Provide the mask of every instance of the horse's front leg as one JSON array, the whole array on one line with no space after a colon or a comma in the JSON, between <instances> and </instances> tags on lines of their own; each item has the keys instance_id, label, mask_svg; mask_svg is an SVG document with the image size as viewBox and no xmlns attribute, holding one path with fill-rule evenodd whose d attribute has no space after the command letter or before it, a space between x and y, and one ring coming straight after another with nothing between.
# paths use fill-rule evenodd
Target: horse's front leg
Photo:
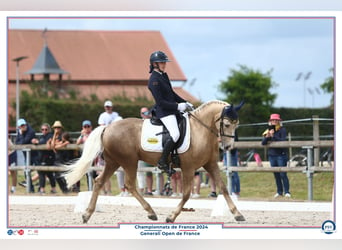
<instances>
[{"instance_id":1,"label":"horse's front leg","mask_svg":"<svg viewBox=\"0 0 342 250\"><path fill-rule=\"evenodd\" d=\"M182 176L183 194L182 198L180 202L174 211L166 218L166 222L169 223L173 223L177 217L181 212L186 202L189 200L191 191L191 187L194 175L194 172L192 171L188 171L191 173L183 173Z\"/></svg>"},{"instance_id":2,"label":"horse's front leg","mask_svg":"<svg viewBox=\"0 0 342 250\"><path fill-rule=\"evenodd\" d=\"M106 165L103 172L96 178L94 182L95 182L92 194L91 199L88 205L88 207L83 215L82 214L83 223L87 223L90 218L94 212L96 208L96 205L99 194L103 186L108 179L112 176L114 172L117 168L112 167L108 167L110 166L106 164Z\"/></svg>"},{"instance_id":3,"label":"horse's front leg","mask_svg":"<svg viewBox=\"0 0 342 250\"><path fill-rule=\"evenodd\" d=\"M219 181L222 192L223 195L232 214L233 214L236 221L245 221L245 219L244 217L237 208L230 196L228 192L227 188L221 178Z\"/></svg>"},{"instance_id":4,"label":"horse's front leg","mask_svg":"<svg viewBox=\"0 0 342 250\"><path fill-rule=\"evenodd\" d=\"M245 221L245 219L244 217L237 208L230 196L228 192L227 188L222 179L220 173L219 168L216 162L211 163L213 164L208 164L204 166L204 167L214 180L215 183L217 183L223 195L232 214L233 214L236 221Z\"/></svg>"}]
</instances>

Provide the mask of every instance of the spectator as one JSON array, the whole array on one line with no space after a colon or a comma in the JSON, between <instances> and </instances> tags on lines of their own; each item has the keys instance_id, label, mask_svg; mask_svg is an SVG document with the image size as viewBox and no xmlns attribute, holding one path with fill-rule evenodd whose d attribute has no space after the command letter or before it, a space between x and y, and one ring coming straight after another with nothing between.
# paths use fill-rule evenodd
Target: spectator
<instances>
[{"instance_id":1,"label":"spectator","mask_svg":"<svg viewBox=\"0 0 342 250\"><path fill-rule=\"evenodd\" d=\"M209 180L210 178L208 173L206 171L205 175L204 173L202 173L202 177L204 174L204 177L200 180L202 181L201 184L201 188L204 187L209 187Z\"/></svg>"},{"instance_id":2,"label":"spectator","mask_svg":"<svg viewBox=\"0 0 342 250\"><path fill-rule=\"evenodd\" d=\"M239 175L237 171L233 171L235 172L232 172L232 194L233 196L240 197L240 180ZM231 166L238 166L238 150L235 148L230 151L231 155Z\"/></svg>"},{"instance_id":3,"label":"spectator","mask_svg":"<svg viewBox=\"0 0 342 250\"><path fill-rule=\"evenodd\" d=\"M55 121L52 127L54 129L54 133L52 138L50 138L47 142L47 147L48 149L52 149L55 153L55 161L54 165L56 165L56 166L68 163L73 157L72 158L73 152L70 150L57 150L64 147L70 143L70 137L68 133L64 133L63 130L63 126L61 122L59 121ZM55 172L56 180L59 186L63 193L67 193L69 192L66 181L62 174L59 172Z\"/></svg>"},{"instance_id":4,"label":"spectator","mask_svg":"<svg viewBox=\"0 0 342 250\"><path fill-rule=\"evenodd\" d=\"M17 164L17 155L16 151L11 148L14 146L14 145L9 137L8 139L8 163L9 167L16 166ZM9 170L9 174L11 177L11 181L12 187L11 185L10 191L11 193L15 193L17 184L17 171L15 170Z\"/></svg>"},{"instance_id":5,"label":"spectator","mask_svg":"<svg viewBox=\"0 0 342 250\"><path fill-rule=\"evenodd\" d=\"M122 118L118 113L113 111L113 105L111 101L107 100L106 102L105 100L104 107L105 111L104 112L100 114L98 121L98 125L102 126L106 126L114 122L122 119ZM116 171L117 179L119 188L121 191L120 196L128 196L128 193L124 186L124 172L122 171ZM107 194L111 193L111 183L110 178L104 185L105 190L105 194ZM97 166L104 166L104 162L101 156L97 158Z\"/></svg>"},{"instance_id":6,"label":"spectator","mask_svg":"<svg viewBox=\"0 0 342 250\"><path fill-rule=\"evenodd\" d=\"M266 145L271 142L276 141L286 141L286 129L282 125L282 120L279 114L271 114L269 121L269 127L264 131L263 136L262 145ZM284 148L273 148L269 147L268 150L268 158L270 162L271 167L286 167L288 159L287 150ZM285 195L285 197L292 197L289 190L290 186L288 178L286 172L274 172L274 175L277 188L277 193L273 196L276 198Z\"/></svg>"},{"instance_id":7,"label":"spectator","mask_svg":"<svg viewBox=\"0 0 342 250\"><path fill-rule=\"evenodd\" d=\"M122 118L118 113L113 111L113 105L111 101L107 100L104 104L104 109L106 110L102 113L100 115L98 119L98 125L103 126L101 125L105 125L105 126L110 124L114 121L121 120Z\"/></svg>"},{"instance_id":8,"label":"spectator","mask_svg":"<svg viewBox=\"0 0 342 250\"><path fill-rule=\"evenodd\" d=\"M239 177L238 172L234 171L232 173L232 195L236 197L239 197L240 195L240 181ZM230 150L230 166L238 166L238 151L235 147L234 149ZM227 154L225 153L224 152L223 157L224 165L228 166L227 158Z\"/></svg>"},{"instance_id":9,"label":"spectator","mask_svg":"<svg viewBox=\"0 0 342 250\"><path fill-rule=\"evenodd\" d=\"M200 198L200 189L201 183L200 172L195 171L194 177L193 182L194 182L192 186L192 194L191 198Z\"/></svg>"},{"instance_id":10,"label":"spectator","mask_svg":"<svg viewBox=\"0 0 342 250\"><path fill-rule=\"evenodd\" d=\"M138 171L137 176L139 192L145 195L150 196L157 193L153 193L153 173L151 172L146 172ZM151 114L150 110L146 107L142 107L140 110L140 115L143 120L151 118ZM162 173L158 173L156 178L159 178L159 192L161 192L163 188L164 178L163 180L163 175ZM145 162L139 160L138 164L138 170L140 169L139 168L148 167L153 167L152 165Z\"/></svg>"},{"instance_id":11,"label":"spectator","mask_svg":"<svg viewBox=\"0 0 342 250\"><path fill-rule=\"evenodd\" d=\"M240 181L239 177L238 172L234 171L236 172L232 172L232 195L236 197L240 197ZM238 166L238 149L234 148L230 150L230 161L229 165L232 166ZM217 197L216 188L216 184L210 176L210 180L211 192L208 196L209 197L215 198ZM222 157L224 166L228 166L227 157L227 152L224 151ZM238 134L236 130L235 132L235 136L234 140L238 142Z\"/></svg>"},{"instance_id":12,"label":"spectator","mask_svg":"<svg viewBox=\"0 0 342 250\"><path fill-rule=\"evenodd\" d=\"M240 181L239 177L238 172L234 171L232 173L232 195L236 197L240 197ZM230 150L230 157L231 161L230 162L230 166L238 166L238 151L235 147L234 149ZM217 196L216 188L216 184L211 176L209 174L211 193L207 196L209 197L216 198ZM225 151L223 154L223 163L226 167L228 165L227 158L227 154Z\"/></svg>"},{"instance_id":13,"label":"spectator","mask_svg":"<svg viewBox=\"0 0 342 250\"><path fill-rule=\"evenodd\" d=\"M154 183L153 177L153 173L151 172L146 172L146 176L143 172L138 172L137 175L138 184L139 192L146 196L159 195L160 195L163 189L164 183L163 173L158 173L156 178L160 179L159 180L159 186L157 190L155 192L153 189L153 181ZM139 160L138 163L138 169L141 168L139 169L146 167L153 167L153 165L147 163Z\"/></svg>"},{"instance_id":14,"label":"spectator","mask_svg":"<svg viewBox=\"0 0 342 250\"><path fill-rule=\"evenodd\" d=\"M232 195L236 197L240 197L240 180L239 175L237 171L233 171L235 172L232 172ZM238 166L238 152L237 148L234 148L230 150L230 166ZM224 161L225 165L229 165L227 163L227 155L226 152L223 156ZM235 137L234 141L238 141L238 134L236 130L235 132Z\"/></svg>"},{"instance_id":15,"label":"spectator","mask_svg":"<svg viewBox=\"0 0 342 250\"><path fill-rule=\"evenodd\" d=\"M27 120L20 118L17 122L17 127L18 127L17 131L17 135L16 139L15 144L19 145L32 144L34 140L33 140L36 136L34 129L25 121ZM30 164L32 165L36 165L37 152L33 151L32 150L31 156L31 160ZM33 184L31 180L30 191L32 193L34 193L34 188ZM31 173L29 173L28 176L25 176L26 180L29 178L31 179L31 177ZM24 158L26 161L26 154L24 154ZM23 185L27 185L25 184L20 184Z\"/></svg>"},{"instance_id":16,"label":"spectator","mask_svg":"<svg viewBox=\"0 0 342 250\"><path fill-rule=\"evenodd\" d=\"M210 198L216 198L217 196L216 188L216 184L213 179L210 175L211 174L208 174L209 178L209 180L211 192L208 196Z\"/></svg>"},{"instance_id":17,"label":"spectator","mask_svg":"<svg viewBox=\"0 0 342 250\"><path fill-rule=\"evenodd\" d=\"M90 120L84 120L82 123L82 129L80 135L77 140L76 143L77 145L84 144L87 139L92 131L92 124ZM87 172L88 188L90 191L89 182L92 181L98 176L97 171L94 170L90 172ZM76 184L78 188L79 190L80 188L80 182L79 180Z\"/></svg>"},{"instance_id":18,"label":"spectator","mask_svg":"<svg viewBox=\"0 0 342 250\"><path fill-rule=\"evenodd\" d=\"M40 194L45 194L45 190L46 178L48 178L50 182L51 188L51 193L56 193L56 184L55 173L52 171L38 171L39 179L39 185L40 191L39 189ZM55 161L55 155L53 151L51 150L39 150L38 153L38 159L39 165L46 166L53 166ZM42 135L38 138L40 139L33 139L33 143L42 145L42 144L46 145L47 141L53 137L50 126L48 123L44 123L41 125L41 129Z\"/></svg>"},{"instance_id":19,"label":"spectator","mask_svg":"<svg viewBox=\"0 0 342 250\"><path fill-rule=\"evenodd\" d=\"M91 121L87 120L84 120L82 123L82 129L80 135L77 140L76 143L78 145L85 143L85 142L89 136L92 131L92 125Z\"/></svg>"},{"instance_id":20,"label":"spectator","mask_svg":"<svg viewBox=\"0 0 342 250\"><path fill-rule=\"evenodd\" d=\"M171 177L171 181L172 193L171 197L182 197L183 190L182 189L182 177L181 172L175 172Z\"/></svg>"}]
</instances>

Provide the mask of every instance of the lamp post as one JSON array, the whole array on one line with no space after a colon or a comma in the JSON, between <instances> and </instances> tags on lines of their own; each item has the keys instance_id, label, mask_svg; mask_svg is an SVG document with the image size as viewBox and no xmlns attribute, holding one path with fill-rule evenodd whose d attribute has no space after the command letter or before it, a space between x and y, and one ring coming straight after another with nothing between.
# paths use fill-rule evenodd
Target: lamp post
<instances>
[{"instance_id":1,"label":"lamp post","mask_svg":"<svg viewBox=\"0 0 342 250\"><path fill-rule=\"evenodd\" d=\"M311 71L309 72L304 76L302 72L300 72L295 80L296 81L300 80L303 75L304 91L303 90L304 97L304 108L306 108L306 82L310 77L312 73Z\"/></svg>"},{"instance_id":2,"label":"lamp post","mask_svg":"<svg viewBox=\"0 0 342 250\"><path fill-rule=\"evenodd\" d=\"M20 56L22 57L18 57L11 60L15 62L16 62L16 123L20 117L20 103L19 96L20 98L19 79L20 75L19 74L19 63L20 61L25 59L29 57L26 56Z\"/></svg>"}]
</instances>

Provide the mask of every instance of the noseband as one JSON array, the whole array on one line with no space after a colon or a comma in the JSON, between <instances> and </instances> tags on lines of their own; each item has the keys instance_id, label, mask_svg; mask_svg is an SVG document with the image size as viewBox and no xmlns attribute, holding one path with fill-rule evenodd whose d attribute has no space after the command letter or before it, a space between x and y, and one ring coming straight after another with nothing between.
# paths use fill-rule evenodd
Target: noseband
<instances>
[{"instance_id":1,"label":"noseband","mask_svg":"<svg viewBox=\"0 0 342 250\"><path fill-rule=\"evenodd\" d=\"M234 120L230 118L227 116L223 117L220 117L220 136L223 137L235 138L235 135L233 135L225 134L223 129L224 123L223 124L224 119L227 119L228 120L230 124L236 124L238 120L236 119Z\"/></svg>"}]
</instances>

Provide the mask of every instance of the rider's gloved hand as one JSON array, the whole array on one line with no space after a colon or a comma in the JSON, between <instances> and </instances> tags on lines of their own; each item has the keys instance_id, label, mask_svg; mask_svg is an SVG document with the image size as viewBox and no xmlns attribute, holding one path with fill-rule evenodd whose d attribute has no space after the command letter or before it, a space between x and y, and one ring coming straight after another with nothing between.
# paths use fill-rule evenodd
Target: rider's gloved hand
<instances>
[{"instance_id":1,"label":"rider's gloved hand","mask_svg":"<svg viewBox=\"0 0 342 250\"><path fill-rule=\"evenodd\" d=\"M187 106L187 110L191 111L194 110L194 105L192 103L188 102L186 102Z\"/></svg>"},{"instance_id":2,"label":"rider's gloved hand","mask_svg":"<svg viewBox=\"0 0 342 250\"><path fill-rule=\"evenodd\" d=\"M177 109L182 112L184 112L187 108L187 106L188 108L187 103L183 102L185 103L180 103L178 104L178 108Z\"/></svg>"}]
</instances>

